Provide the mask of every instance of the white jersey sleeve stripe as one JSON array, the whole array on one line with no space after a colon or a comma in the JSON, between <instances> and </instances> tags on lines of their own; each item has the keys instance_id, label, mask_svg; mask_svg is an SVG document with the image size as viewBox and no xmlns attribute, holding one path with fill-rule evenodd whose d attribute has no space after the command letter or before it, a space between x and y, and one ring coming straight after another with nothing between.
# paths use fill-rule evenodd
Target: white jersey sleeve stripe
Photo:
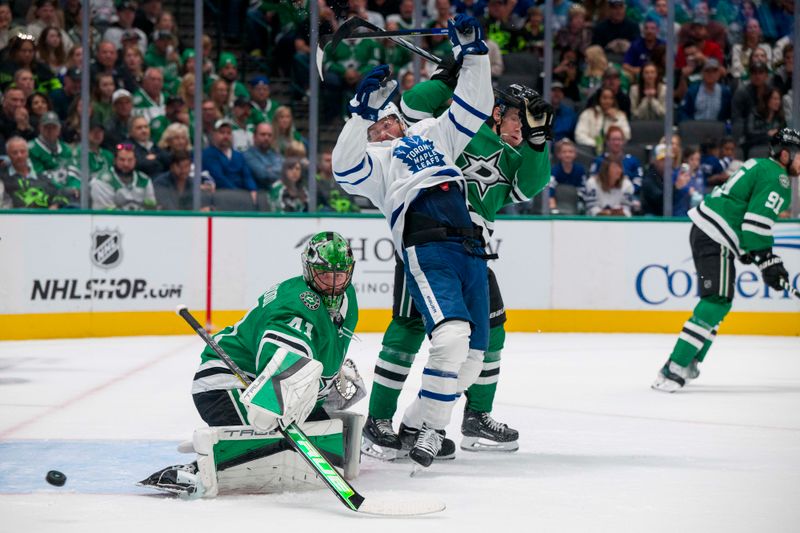
<instances>
[{"instance_id":1,"label":"white jersey sleeve stripe","mask_svg":"<svg viewBox=\"0 0 800 533\"><path fill-rule=\"evenodd\" d=\"M452 111L448 111L448 116L451 121L459 132L471 138L475 135L477 130L474 132L461 125L455 118Z\"/></svg>"},{"instance_id":2,"label":"white jersey sleeve stripe","mask_svg":"<svg viewBox=\"0 0 800 533\"><path fill-rule=\"evenodd\" d=\"M457 103L461 107L472 114L478 118L482 121L488 121L489 115L483 113L476 109L461 98L457 94L453 94L453 102Z\"/></svg>"},{"instance_id":3,"label":"white jersey sleeve stripe","mask_svg":"<svg viewBox=\"0 0 800 533\"><path fill-rule=\"evenodd\" d=\"M765 228L758 224L745 220L742 224L741 228L743 232L748 232L768 237L772 236L771 228Z\"/></svg>"},{"instance_id":4,"label":"white jersey sleeve stripe","mask_svg":"<svg viewBox=\"0 0 800 533\"><path fill-rule=\"evenodd\" d=\"M751 212L747 212L744 216L744 220L768 227L768 228L772 228L774 224L774 220L768 217Z\"/></svg>"}]
</instances>

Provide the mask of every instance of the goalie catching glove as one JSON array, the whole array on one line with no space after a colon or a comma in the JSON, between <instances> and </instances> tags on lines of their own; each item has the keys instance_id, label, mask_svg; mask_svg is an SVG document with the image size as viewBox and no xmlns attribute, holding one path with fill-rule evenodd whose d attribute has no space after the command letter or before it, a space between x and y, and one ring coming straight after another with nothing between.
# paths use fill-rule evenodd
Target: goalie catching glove
<instances>
[{"instance_id":1,"label":"goalie catching glove","mask_svg":"<svg viewBox=\"0 0 800 533\"><path fill-rule=\"evenodd\" d=\"M355 95L348 105L348 109L351 113L373 122L378 121L378 112L386 106L392 99L397 91L397 81L389 80L390 70L389 66L384 64L374 68L362 79L357 88Z\"/></svg>"},{"instance_id":2,"label":"goalie catching glove","mask_svg":"<svg viewBox=\"0 0 800 533\"><path fill-rule=\"evenodd\" d=\"M554 117L554 110L551 104L545 101L539 93L524 86L522 97L524 104L524 110L520 113L522 120L522 134L532 149L539 152L543 151L547 140L552 140L552 129Z\"/></svg>"},{"instance_id":3,"label":"goalie catching glove","mask_svg":"<svg viewBox=\"0 0 800 533\"><path fill-rule=\"evenodd\" d=\"M280 349L276 352L263 371L247 388L241 396L242 403L247 409L249 423L262 431L273 431L279 424L284 428L294 422L301 423L306 420L316 404L323 367L319 361Z\"/></svg>"},{"instance_id":4,"label":"goalie catching glove","mask_svg":"<svg viewBox=\"0 0 800 533\"><path fill-rule=\"evenodd\" d=\"M765 284L777 291L781 291L789 286L789 275L783 264L782 258L772 253L771 249L764 250L754 251L743 254L739 259L744 264L755 264L760 270Z\"/></svg>"},{"instance_id":5,"label":"goalie catching glove","mask_svg":"<svg viewBox=\"0 0 800 533\"><path fill-rule=\"evenodd\" d=\"M324 409L328 412L346 410L366 396L365 385L354 363L351 359L346 359L343 363L341 368L335 379L334 384L327 396L323 405Z\"/></svg>"}]
</instances>

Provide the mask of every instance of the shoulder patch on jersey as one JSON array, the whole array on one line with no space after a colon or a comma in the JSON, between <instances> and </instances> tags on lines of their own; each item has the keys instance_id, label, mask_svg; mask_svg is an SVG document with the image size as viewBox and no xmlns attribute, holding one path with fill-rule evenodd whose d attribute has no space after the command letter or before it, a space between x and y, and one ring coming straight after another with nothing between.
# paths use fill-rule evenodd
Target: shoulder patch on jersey
<instances>
[{"instance_id":1,"label":"shoulder patch on jersey","mask_svg":"<svg viewBox=\"0 0 800 533\"><path fill-rule=\"evenodd\" d=\"M787 189L791 188L791 185L790 180L788 176L784 174L781 174L778 179L780 183L783 187Z\"/></svg>"},{"instance_id":2,"label":"shoulder patch on jersey","mask_svg":"<svg viewBox=\"0 0 800 533\"><path fill-rule=\"evenodd\" d=\"M318 309L321 304L321 300L319 296L315 292L311 291L306 291L300 294L300 299L307 308L313 311Z\"/></svg>"}]
</instances>

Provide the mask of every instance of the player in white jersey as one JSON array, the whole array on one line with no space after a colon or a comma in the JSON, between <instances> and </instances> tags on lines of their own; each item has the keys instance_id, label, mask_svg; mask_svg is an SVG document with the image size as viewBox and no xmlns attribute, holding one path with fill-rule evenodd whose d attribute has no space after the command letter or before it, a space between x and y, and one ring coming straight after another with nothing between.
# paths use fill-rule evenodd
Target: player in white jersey
<instances>
[{"instance_id":1,"label":"player in white jersey","mask_svg":"<svg viewBox=\"0 0 800 533\"><path fill-rule=\"evenodd\" d=\"M366 196L380 209L389 222L395 246L403 259L409 290L423 318L431 343L430 356L423 373L421 390L411 409L421 412L422 425L408 457L426 468L441 449L446 426L459 393L477 379L482 363L482 352L488 348L488 319L489 311L486 256L481 231L473 225L466 205L466 181L455 161L492 111L493 99L487 50L480 24L472 17L460 15L447 23L454 56L462 67L449 110L438 118L425 119L408 128L390 101L397 88L396 81L386 81L390 68L385 65L375 68L359 85L349 108L353 115L341 132L333 152L334 177L348 193Z\"/></svg>"}]
</instances>

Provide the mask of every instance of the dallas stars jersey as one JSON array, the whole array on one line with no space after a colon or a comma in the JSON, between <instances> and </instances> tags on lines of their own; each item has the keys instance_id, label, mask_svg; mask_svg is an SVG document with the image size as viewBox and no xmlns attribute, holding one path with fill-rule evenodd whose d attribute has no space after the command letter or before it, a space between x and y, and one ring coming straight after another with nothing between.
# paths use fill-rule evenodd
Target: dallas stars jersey
<instances>
[{"instance_id":1,"label":"dallas stars jersey","mask_svg":"<svg viewBox=\"0 0 800 533\"><path fill-rule=\"evenodd\" d=\"M78 168L73 165L73 154L68 145L62 141L58 141L54 151L38 137L29 142L29 156L33 169L38 176L52 181L57 188L65 188L80 189L81 185Z\"/></svg>"},{"instance_id":2,"label":"dallas stars jersey","mask_svg":"<svg viewBox=\"0 0 800 533\"><path fill-rule=\"evenodd\" d=\"M773 244L772 227L779 214L790 207L791 195L791 184L784 167L772 159L750 159L726 182L712 191L701 204L689 212L689 216L698 227L716 242L732 250L738 255L751 251L771 248Z\"/></svg>"},{"instance_id":3,"label":"dallas stars jersey","mask_svg":"<svg viewBox=\"0 0 800 533\"><path fill-rule=\"evenodd\" d=\"M293 353L312 358L320 362L323 368L318 399L323 400L327 395L346 355L352 332L356 327L358 311L355 291L352 285L346 291L340 309L343 320L341 327L335 325L319 295L309 288L302 276L298 276L273 286L260 296L257 303L241 320L214 335L214 339L244 373L252 379L261 373L277 350L285 349ZM244 387L210 347L206 347L201 355L201 363L193 383L192 394L215 390L227 390Z\"/></svg>"},{"instance_id":4,"label":"dallas stars jersey","mask_svg":"<svg viewBox=\"0 0 800 533\"><path fill-rule=\"evenodd\" d=\"M493 232L493 227L497 212L507 204L530 200L548 184L550 176L550 165L547 151L537 152L531 149L525 141L517 149L505 143L488 125L483 124L456 161L468 183L468 201L473 221L486 229L489 237ZM446 102L452 97L452 90L441 81L433 80L416 85L404 93L402 99L401 110L411 123L433 115L440 115L446 108Z\"/></svg>"}]
</instances>

